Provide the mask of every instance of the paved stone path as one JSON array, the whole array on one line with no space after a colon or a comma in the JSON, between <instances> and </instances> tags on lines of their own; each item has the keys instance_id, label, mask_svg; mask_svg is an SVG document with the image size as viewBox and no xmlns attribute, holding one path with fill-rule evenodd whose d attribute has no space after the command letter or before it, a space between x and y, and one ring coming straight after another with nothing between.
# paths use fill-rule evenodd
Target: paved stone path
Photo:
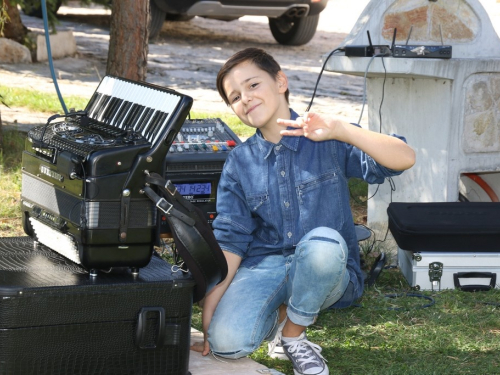
<instances>
[{"instance_id":1,"label":"paved stone path","mask_svg":"<svg viewBox=\"0 0 500 375\"><path fill-rule=\"evenodd\" d=\"M249 46L264 48L276 58L289 77L292 107L299 112L304 111L310 100L321 66L322 57L339 45L356 21L358 16L368 1L360 0L347 4L340 0L331 0L321 17L318 31L312 41L304 46L290 47L277 44L270 33L266 17L244 17L236 21L224 22L197 17L189 22L166 22L158 39L149 46L148 73L147 82L170 87L195 98L193 110L207 112L224 112L229 111L216 92L215 77L223 62L235 52ZM60 8L58 30L72 30L76 39L78 52L77 56L54 61L59 85L63 98L70 95L77 95L90 98L105 71L109 39L109 11L98 7L82 8L75 2ZM313 109L331 113L352 121L358 121L362 92L362 78L325 72L320 82ZM0 82L4 85L25 87L55 93L47 62L34 64L0 65ZM10 123L17 120L20 124L45 122L47 114L31 114L22 109L8 109L1 107L3 122ZM42 20L22 15L23 22L30 29L43 32Z\"/></svg>"}]
</instances>

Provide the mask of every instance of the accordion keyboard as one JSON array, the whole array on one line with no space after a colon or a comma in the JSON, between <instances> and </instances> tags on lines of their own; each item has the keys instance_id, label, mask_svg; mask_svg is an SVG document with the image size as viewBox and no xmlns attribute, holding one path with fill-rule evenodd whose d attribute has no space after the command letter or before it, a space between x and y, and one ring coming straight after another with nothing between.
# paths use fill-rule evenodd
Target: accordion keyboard
<instances>
[{"instance_id":1,"label":"accordion keyboard","mask_svg":"<svg viewBox=\"0 0 500 375\"><path fill-rule=\"evenodd\" d=\"M153 146L157 141L161 140L162 130L168 123L173 112L181 99L180 95L170 90L162 90L157 87L142 84L106 75L101 82L88 104L86 110L90 121L90 125L94 128L101 123L107 131L112 128L123 131L132 131L141 135Z\"/></svg>"}]
</instances>

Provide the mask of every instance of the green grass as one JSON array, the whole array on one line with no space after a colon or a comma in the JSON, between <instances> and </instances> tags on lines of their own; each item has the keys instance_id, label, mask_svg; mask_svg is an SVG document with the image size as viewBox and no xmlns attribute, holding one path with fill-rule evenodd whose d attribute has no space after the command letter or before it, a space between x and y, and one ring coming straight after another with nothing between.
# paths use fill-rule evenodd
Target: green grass
<instances>
[{"instance_id":1,"label":"green grass","mask_svg":"<svg viewBox=\"0 0 500 375\"><path fill-rule=\"evenodd\" d=\"M1 85L0 86L0 96L2 96L6 105L13 107L23 107L31 111L45 112L51 114L64 112L56 94L54 94L37 91L21 88L11 88ZM74 96L69 96L64 98L65 103L67 108L84 109L90 98L86 98Z\"/></svg>"},{"instance_id":2,"label":"green grass","mask_svg":"<svg viewBox=\"0 0 500 375\"><path fill-rule=\"evenodd\" d=\"M24 145L25 133L14 131L7 131L3 130L3 149L0 148L0 237L9 237L23 235L21 224L20 196L21 190L21 158Z\"/></svg>"}]
</instances>

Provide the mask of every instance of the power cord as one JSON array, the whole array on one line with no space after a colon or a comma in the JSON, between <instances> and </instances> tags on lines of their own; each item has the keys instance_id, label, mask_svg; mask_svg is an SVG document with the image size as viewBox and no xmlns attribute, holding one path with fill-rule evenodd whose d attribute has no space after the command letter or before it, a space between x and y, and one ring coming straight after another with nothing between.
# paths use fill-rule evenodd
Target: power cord
<instances>
[{"instance_id":1,"label":"power cord","mask_svg":"<svg viewBox=\"0 0 500 375\"><path fill-rule=\"evenodd\" d=\"M41 4L43 20L45 33L46 45L48 57L49 66L52 77L57 94L62 107L65 114L69 114L65 104L61 94L58 86L54 68L53 63L50 42L50 37L48 25L48 18L47 11L46 0L41 0Z\"/></svg>"},{"instance_id":2,"label":"power cord","mask_svg":"<svg viewBox=\"0 0 500 375\"><path fill-rule=\"evenodd\" d=\"M312 107L313 101L315 97L319 82L321 78L323 72L325 68L326 64L331 57L332 56L337 52L342 52L345 50L342 48L337 48L330 52L330 53L325 60L323 64L320 72L317 79L313 93L309 104L305 111L305 112L309 112L310 108Z\"/></svg>"}]
</instances>

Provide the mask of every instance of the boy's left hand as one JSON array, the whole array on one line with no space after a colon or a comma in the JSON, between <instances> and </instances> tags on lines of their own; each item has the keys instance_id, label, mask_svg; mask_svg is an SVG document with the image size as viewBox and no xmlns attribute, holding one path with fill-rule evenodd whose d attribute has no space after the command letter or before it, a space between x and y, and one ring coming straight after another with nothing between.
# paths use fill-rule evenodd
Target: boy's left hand
<instances>
[{"instance_id":1,"label":"boy's left hand","mask_svg":"<svg viewBox=\"0 0 500 375\"><path fill-rule=\"evenodd\" d=\"M277 122L279 125L296 128L292 129L281 130L280 134L284 136L303 136L315 141L321 141L325 140L338 139L341 132L344 126L344 121L339 120L316 113L307 112L301 117L299 117L295 120L278 119Z\"/></svg>"}]
</instances>

